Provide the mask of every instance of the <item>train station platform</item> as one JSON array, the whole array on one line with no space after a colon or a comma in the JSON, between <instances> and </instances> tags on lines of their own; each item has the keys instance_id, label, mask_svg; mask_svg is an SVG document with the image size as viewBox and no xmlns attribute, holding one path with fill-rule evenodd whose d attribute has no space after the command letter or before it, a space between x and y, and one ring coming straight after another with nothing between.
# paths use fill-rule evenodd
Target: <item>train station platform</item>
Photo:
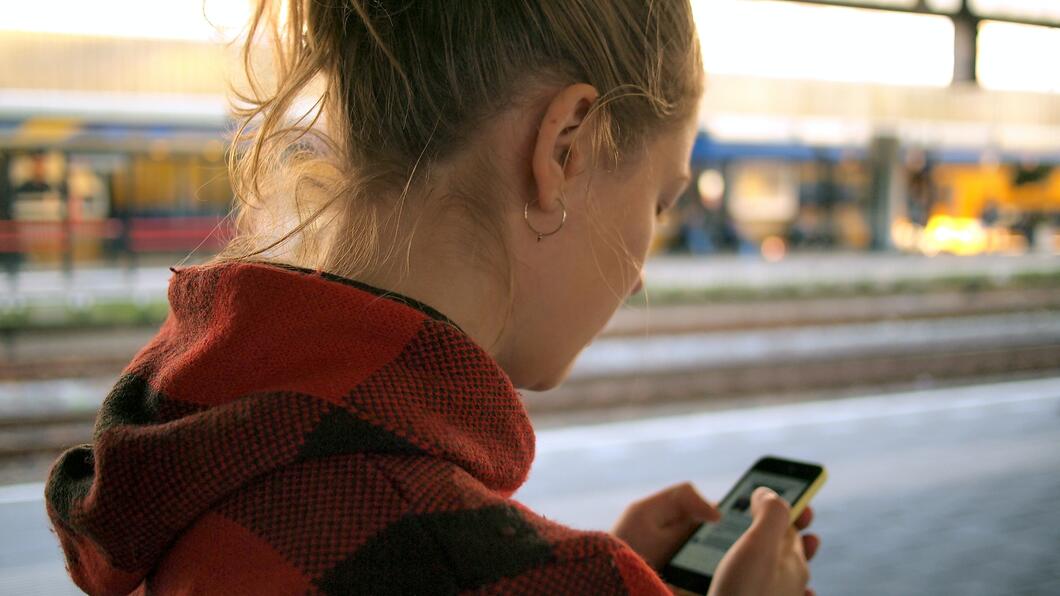
<instances>
[{"instance_id":1,"label":"train station platform","mask_svg":"<svg viewBox=\"0 0 1060 596\"><path fill-rule=\"evenodd\" d=\"M690 480L707 499L719 500L743 470L764 453L823 463L831 476L814 502L815 520L811 529L822 537L822 546L811 565L812 585L819 593L876 596L903 594L1046 596L1060 592L1060 466L1060 424L1060 377L1050 378L885 394L871 393L835 400L650 417L611 423L573 424L537 431L537 453L530 479L514 497L550 519L584 529L608 530L627 505L669 485ZM48 527L42 501L43 486L38 479L0 489L0 594L80 594L65 573L58 546Z\"/></svg>"}]
</instances>

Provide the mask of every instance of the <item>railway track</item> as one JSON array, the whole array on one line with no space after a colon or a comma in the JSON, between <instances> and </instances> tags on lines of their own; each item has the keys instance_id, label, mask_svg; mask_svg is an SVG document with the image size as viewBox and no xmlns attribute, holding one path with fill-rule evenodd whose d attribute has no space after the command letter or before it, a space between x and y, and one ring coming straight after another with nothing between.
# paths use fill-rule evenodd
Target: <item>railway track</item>
<instances>
[{"instance_id":1,"label":"railway track","mask_svg":"<svg viewBox=\"0 0 1060 596\"><path fill-rule=\"evenodd\" d=\"M738 399L764 395L807 394L864 388L876 389L914 384L955 382L999 376L1034 374L1060 374L1060 341L994 348L969 346L915 353L862 354L824 359L797 359L758 363L745 363L660 372L640 372L571 381L556 389L541 393L523 392L531 416L554 416L590 411L619 410L625 408L649 408L656 405Z\"/></svg>"},{"instance_id":2,"label":"railway track","mask_svg":"<svg viewBox=\"0 0 1060 596\"><path fill-rule=\"evenodd\" d=\"M772 300L620 309L601 334L601 338L643 337L650 335L682 335L711 332L845 325L875 321L927 320L1025 312L1060 312L1060 288L1032 288L1028 289L992 289L969 291L946 291L927 294L903 294L805 299ZM108 376L117 374L131 358L155 333L154 327L130 327L119 329L91 329L26 332L8 332L0 338L0 381Z\"/></svg>"}]
</instances>

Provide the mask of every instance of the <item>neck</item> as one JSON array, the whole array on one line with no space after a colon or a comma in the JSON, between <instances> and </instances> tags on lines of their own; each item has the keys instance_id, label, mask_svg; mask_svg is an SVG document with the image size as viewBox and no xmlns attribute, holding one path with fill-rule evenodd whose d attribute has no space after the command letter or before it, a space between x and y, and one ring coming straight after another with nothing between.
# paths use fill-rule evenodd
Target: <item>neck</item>
<instances>
[{"instance_id":1,"label":"neck","mask_svg":"<svg viewBox=\"0 0 1060 596\"><path fill-rule=\"evenodd\" d=\"M448 317L459 326L506 370L508 343L504 328L507 306L507 283L481 259L473 258L473 244L467 240L468 225L446 225L442 218L423 217L412 233L390 236L403 238L388 253L388 259L372 271L357 275L357 279L374 286L406 295L429 305Z\"/></svg>"}]
</instances>

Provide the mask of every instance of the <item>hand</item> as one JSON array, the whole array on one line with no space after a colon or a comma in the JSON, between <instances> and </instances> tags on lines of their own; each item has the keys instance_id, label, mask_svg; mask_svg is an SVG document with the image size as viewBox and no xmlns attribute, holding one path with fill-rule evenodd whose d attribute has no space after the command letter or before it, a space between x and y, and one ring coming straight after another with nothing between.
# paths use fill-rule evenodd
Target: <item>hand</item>
<instances>
[{"instance_id":1,"label":"hand","mask_svg":"<svg viewBox=\"0 0 1060 596\"><path fill-rule=\"evenodd\" d=\"M798 531L806 528L812 520L813 512L808 506L793 526L790 522L790 506L773 491L763 486L753 492L751 508L753 523L728 551L718 565L708 594L715 596L814 596L814 591L807 587L809 576L808 560L816 553L820 539L814 534L799 535Z\"/></svg>"},{"instance_id":2,"label":"hand","mask_svg":"<svg viewBox=\"0 0 1060 596\"><path fill-rule=\"evenodd\" d=\"M661 569L675 552L703 522L720 520L720 513L715 506L704 499L689 482L685 482L668 488L632 504L627 508L614 527L611 533L623 540L650 565L656 569Z\"/></svg>"}]
</instances>

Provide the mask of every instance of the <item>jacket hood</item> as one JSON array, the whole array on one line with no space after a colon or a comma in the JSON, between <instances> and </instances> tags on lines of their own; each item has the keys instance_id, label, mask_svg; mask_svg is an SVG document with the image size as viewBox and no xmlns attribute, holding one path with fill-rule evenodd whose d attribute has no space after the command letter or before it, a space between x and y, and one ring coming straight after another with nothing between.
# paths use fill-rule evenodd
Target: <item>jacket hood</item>
<instances>
[{"instance_id":1,"label":"jacket hood","mask_svg":"<svg viewBox=\"0 0 1060 596\"><path fill-rule=\"evenodd\" d=\"M53 465L45 490L48 512L64 550L71 576L82 589L93 594L119 594L133 591L182 532L210 507L257 478L287 464L342 453L407 453L445 459L464 469L489 489L507 498L526 480L534 454L534 435L520 395L495 360L442 314L413 299L329 274L262 263L225 263L176 270L169 287L170 314L156 337L135 356L104 401L96 421L93 443L68 450Z\"/></svg>"}]
</instances>

